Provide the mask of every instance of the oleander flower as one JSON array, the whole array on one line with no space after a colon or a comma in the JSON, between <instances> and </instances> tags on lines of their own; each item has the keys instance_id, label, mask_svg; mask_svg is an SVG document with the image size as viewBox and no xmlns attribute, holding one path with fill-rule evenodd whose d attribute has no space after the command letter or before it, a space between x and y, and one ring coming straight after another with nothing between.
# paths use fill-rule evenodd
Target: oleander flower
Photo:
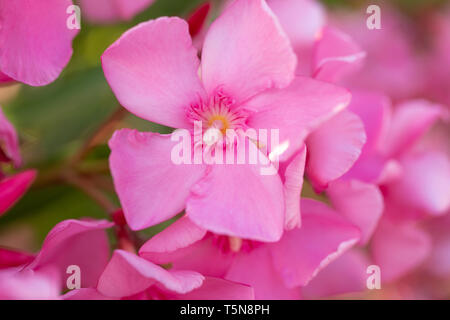
<instances>
[{"instance_id":1,"label":"oleander flower","mask_svg":"<svg viewBox=\"0 0 450 320\"><path fill-rule=\"evenodd\" d=\"M255 164L196 164L188 153L188 164L175 164L171 159L171 152L176 145L169 135L122 130L115 133L109 143L111 150L110 165L115 184L127 221L132 229L142 229L168 219L186 209L186 213L194 223L215 233L262 241L278 241L282 235L285 218L285 201L282 181L279 175L260 175L263 164L274 166L270 156L284 146L280 159L287 159L303 148L303 141L307 134L321 123L346 107L350 99L348 92L334 85L304 77L295 77L296 57L277 19L264 1L237 0L231 4L211 26L205 38L200 64L188 32L188 23L178 18L161 18L141 24L127 32L103 53L102 60L105 76L120 103L131 112L144 119L172 127L186 129L193 135L195 130L194 125L200 123L206 130L203 142L209 129L218 131L225 136L223 147L225 153L236 156L234 146L247 144L258 147L258 158L265 160ZM229 143L226 129L241 133L249 129L279 130L280 144L264 146L240 133ZM215 144L216 150L223 144Z\"/></svg>"},{"instance_id":2,"label":"oleander flower","mask_svg":"<svg viewBox=\"0 0 450 320\"><path fill-rule=\"evenodd\" d=\"M319 80L335 83L360 69L366 54L348 35L330 25L325 10L316 0L269 0L268 4L279 19L281 25L290 39L298 59L299 63L296 71L297 75L309 76ZM337 179L350 169L358 158L366 139L363 123L356 114L348 110L343 110L323 123L310 134L306 141L307 161L305 171L310 181L318 192L327 188L328 184ZM286 225L290 228L300 225L300 217L292 216Z\"/></svg>"},{"instance_id":3,"label":"oleander flower","mask_svg":"<svg viewBox=\"0 0 450 320\"><path fill-rule=\"evenodd\" d=\"M314 200L302 199L302 214L303 222L302 227L285 232L280 241L273 243L267 243L236 238L211 233L193 223L187 216L183 217L145 243L138 253L143 257L153 262L163 264L170 263L173 269L186 269L195 270L205 275L220 277L250 285L255 289L255 299L300 299L300 287L304 286L332 261L345 252L359 241L360 235L359 229L348 222L332 209L325 204Z\"/></svg>"},{"instance_id":4,"label":"oleander flower","mask_svg":"<svg viewBox=\"0 0 450 320\"><path fill-rule=\"evenodd\" d=\"M72 52L72 41L78 32L78 29L68 29L67 22L69 15L66 11L72 4L72 0L47 0L43 1L23 0L0 0L0 19L1 23L0 34L0 82L18 81L33 86L42 86L53 82L60 74L71 58Z\"/></svg>"},{"instance_id":5,"label":"oleander flower","mask_svg":"<svg viewBox=\"0 0 450 320\"><path fill-rule=\"evenodd\" d=\"M444 278L450 271L448 262L448 224L450 180L450 164L448 156L439 148L443 145L435 141L431 145L423 142L431 126L445 114L442 107L423 100L413 100L402 103L392 110L389 99L381 94L370 92L354 92L349 109L359 115L363 121L367 134L367 142L360 157L353 168L337 181L332 182L326 191L331 202L347 219L360 228L362 235L360 245L369 244L370 254L363 253L360 249L353 249L335 261L304 289L305 296L313 298L365 290L366 270L369 265L380 266L382 283L398 282L398 286L407 286L411 295L405 294L403 298L417 298L413 289L415 274L428 272L435 277L439 276ZM363 206L359 205L364 198L373 199ZM410 280L401 282L408 274ZM344 210L351 206L356 210ZM382 202L376 199L382 197Z\"/></svg>"}]
</instances>

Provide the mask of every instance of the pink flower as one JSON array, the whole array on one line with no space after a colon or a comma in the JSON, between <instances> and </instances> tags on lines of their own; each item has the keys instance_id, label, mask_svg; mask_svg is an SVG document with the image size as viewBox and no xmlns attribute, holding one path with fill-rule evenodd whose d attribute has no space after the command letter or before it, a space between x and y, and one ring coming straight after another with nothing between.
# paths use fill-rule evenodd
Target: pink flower
<instances>
[{"instance_id":1,"label":"pink flower","mask_svg":"<svg viewBox=\"0 0 450 320\"><path fill-rule=\"evenodd\" d=\"M264 1L237 0L211 25L204 43L200 65L189 35L187 23L177 18L162 18L144 23L128 31L104 53L102 59L105 76L121 104L133 113L145 119L173 127L193 130L193 123L200 120L207 129L212 124L225 128L238 130L255 129L279 129L280 141L290 147L281 157L287 159L303 147L303 139L311 130L347 105L351 96L343 89L307 78L295 77L296 59L289 42L275 17ZM285 219L283 185L279 175L260 175L261 164L227 165L174 164L170 159L171 151L175 145L170 136L123 130L115 133L110 142L111 151L110 164L116 188L128 222L132 229L141 229L164 221L185 209L190 219L200 226L215 233L263 241L277 241L281 238ZM238 143L252 143L239 135ZM260 152L259 156L269 163L266 153ZM231 152L228 144L226 151Z\"/></svg>"},{"instance_id":2,"label":"pink flower","mask_svg":"<svg viewBox=\"0 0 450 320\"><path fill-rule=\"evenodd\" d=\"M369 15L362 10L348 11L338 11L332 15L330 24L337 27L353 37L367 54L365 64L361 70L342 80L343 84L352 90L368 90L382 92L396 100L400 100L414 97L421 88L423 79L419 58L415 51L413 35L414 26L401 13L397 12L386 3L380 4L381 12L381 29L370 30L366 25L366 21Z\"/></svg>"},{"instance_id":3,"label":"pink flower","mask_svg":"<svg viewBox=\"0 0 450 320\"><path fill-rule=\"evenodd\" d=\"M0 54L0 82L18 81L33 86L42 86L54 81L69 61L72 54L72 41L78 31L69 29L66 24L69 16L66 12L67 8L72 4L72 0L50 0L44 1L22 0L11 1L0 0L0 19L2 23L0 31L0 41L1 45Z\"/></svg>"},{"instance_id":4,"label":"pink flower","mask_svg":"<svg viewBox=\"0 0 450 320\"><path fill-rule=\"evenodd\" d=\"M205 275L216 276L250 285L254 288L256 299L297 299L301 296L299 287L307 285L311 279L331 262L359 241L360 234L358 229L343 219L333 210L322 203L313 200L303 199L302 204L303 223L301 228L295 228L290 231L286 231L280 241L273 243L266 243L246 240L213 234L196 225L186 215L144 244L138 253L143 257L157 263L171 263L174 270L188 269L198 271Z\"/></svg>"},{"instance_id":5,"label":"pink flower","mask_svg":"<svg viewBox=\"0 0 450 320\"><path fill-rule=\"evenodd\" d=\"M348 35L328 25L327 19L324 8L317 2L312 0L271 0L267 2L273 10L290 39L300 63L297 68L297 74L310 76L322 81L335 82L352 73L360 68L365 57L365 53ZM363 124L357 115L345 109L322 124L307 137L306 144L307 161L306 172L316 190L320 191L325 189L330 182L337 179L350 169L359 156L366 139ZM287 223L288 229L299 223L299 218Z\"/></svg>"},{"instance_id":6,"label":"pink flower","mask_svg":"<svg viewBox=\"0 0 450 320\"><path fill-rule=\"evenodd\" d=\"M33 181L36 175L35 170L28 170L8 177L0 170L0 216L3 214L21 198ZM0 108L0 142L1 146L0 151L0 163L12 163L16 168L20 166L22 161L20 154L17 134L14 128L4 115Z\"/></svg>"},{"instance_id":7,"label":"pink flower","mask_svg":"<svg viewBox=\"0 0 450 320\"><path fill-rule=\"evenodd\" d=\"M61 291L66 288L67 268L72 265L78 266L81 271L81 285L88 287L95 285L99 276L107 264L109 257L109 246L107 236L104 230L113 224L103 220L95 221L65 220L56 225L49 233L44 241L41 250L35 256L3 248L0 252L0 299L58 299Z\"/></svg>"},{"instance_id":8,"label":"pink flower","mask_svg":"<svg viewBox=\"0 0 450 320\"><path fill-rule=\"evenodd\" d=\"M218 278L204 277L197 272L182 270L167 270L130 252L120 250L116 250L107 266L99 278L97 286L90 288L84 288L71 291L65 295L64 299L70 300L91 299L95 300L108 299L158 300L229 300L244 300L253 299L253 291L250 287Z\"/></svg>"},{"instance_id":9,"label":"pink flower","mask_svg":"<svg viewBox=\"0 0 450 320\"><path fill-rule=\"evenodd\" d=\"M445 263L449 256L445 251L447 240L443 232L429 232L433 220L444 221L450 207L449 198L450 164L447 156L438 149L439 143L430 146L418 144L428 130L442 115L442 108L422 100L408 101L398 106L392 112L389 100L385 96L374 93L354 93L349 109L359 115L363 121L367 134L367 142L360 157L353 168L344 176L330 184L326 192L331 202L349 221L358 226L362 232L361 245L366 245L370 239L370 255L362 257L356 250L350 257L340 259L331 265L304 290L313 297L364 290L365 286L363 274L366 267L376 263L381 269L383 283L398 281L426 264L430 270L437 270L440 275L449 271ZM327 287L330 278L341 276L346 280ZM442 218L434 218L424 224L424 217L443 216ZM432 261L442 261L441 265L432 267Z\"/></svg>"},{"instance_id":10,"label":"pink flower","mask_svg":"<svg viewBox=\"0 0 450 320\"><path fill-rule=\"evenodd\" d=\"M88 20L95 23L111 23L123 20L129 20L152 4L155 0L135 0L131 1L127 0L97 0L93 1L89 0L80 0L80 5L83 15Z\"/></svg>"}]
</instances>

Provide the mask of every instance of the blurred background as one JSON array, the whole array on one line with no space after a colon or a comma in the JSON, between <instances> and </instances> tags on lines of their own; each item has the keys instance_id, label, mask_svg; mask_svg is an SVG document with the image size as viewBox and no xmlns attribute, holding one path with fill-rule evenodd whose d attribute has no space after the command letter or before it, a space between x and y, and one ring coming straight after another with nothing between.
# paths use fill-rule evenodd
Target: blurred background
<instances>
[{"instance_id":1,"label":"blurred background","mask_svg":"<svg viewBox=\"0 0 450 320\"><path fill-rule=\"evenodd\" d=\"M73 44L74 53L69 64L57 81L45 87L30 87L22 84L0 87L0 103L6 115L15 126L20 137L24 168L36 168L39 173L37 179L27 194L0 220L0 245L33 251L39 248L48 231L57 223L64 219L85 217L108 218L107 210L111 205L119 207L108 169L109 150L106 143L114 130L123 127L135 128L142 131L154 131L169 133L171 129L147 122L129 114L119 106L104 77L99 58L104 50L125 31L140 22L161 16L179 16L187 18L204 0L158 0L131 20L108 23L92 23L84 19L82 6L82 27ZM450 1L442 0L395 0L383 3L389 7L389 14L401 16L399 30L404 37L409 54L414 56L417 78L420 82L415 87L389 93L394 101L417 97L424 97L440 103L448 103L450 90L449 74L440 75L441 65L433 76L430 61L436 62L436 37L442 32L448 32L450 17L448 6ZM378 4L380 1L334 0L322 0L331 18L338 21L343 14L360 16L365 23L367 4ZM208 18L212 20L217 14L221 1L212 1L212 10ZM161 225L142 232L153 234L165 226ZM430 83L428 77L439 80L438 88ZM447 31L441 31L440 18L447 22L444 27ZM396 64L391 69L394 74L399 72ZM389 55L389 47L383 47L383 52ZM307 196L312 196L311 191L306 190ZM387 91L395 85L389 84ZM358 28L358 24L351 27ZM366 42L372 41L369 37Z\"/></svg>"}]
</instances>

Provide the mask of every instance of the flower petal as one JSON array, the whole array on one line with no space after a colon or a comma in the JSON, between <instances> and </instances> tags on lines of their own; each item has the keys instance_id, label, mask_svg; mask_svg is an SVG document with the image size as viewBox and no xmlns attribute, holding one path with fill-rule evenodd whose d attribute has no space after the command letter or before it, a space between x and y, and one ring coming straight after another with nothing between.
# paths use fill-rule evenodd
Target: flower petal
<instances>
[{"instance_id":1,"label":"flower petal","mask_svg":"<svg viewBox=\"0 0 450 320\"><path fill-rule=\"evenodd\" d=\"M15 167L19 167L21 165L22 161L19 148L19 141L17 133L13 126L5 116L1 108L0 109L0 134L1 150L5 155L7 159L12 161Z\"/></svg>"},{"instance_id":2,"label":"flower petal","mask_svg":"<svg viewBox=\"0 0 450 320\"><path fill-rule=\"evenodd\" d=\"M441 114L441 106L433 104L424 100L412 100L397 106L393 114L389 130L386 136L386 140L384 143L384 154L388 157L394 157L398 156L413 145L435 122Z\"/></svg>"},{"instance_id":3,"label":"flower petal","mask_svg":"<svg viewBox=\"0 0 450 320\"><path fill-rule=\"evenodd\" d=\"M332 27L326 27L321 31L320 38L316 44L314 52L313 65L314 78L324 81L335 82L347 74L358 69L361 66L366 54L348 35Z\"/></svg>"},{"instance_id":4,"label":"flower petal","mask_svg":"<svg viewBox=\"0 0 450 320\"><path fill-rule=\"evenodd\" d=\"M263 170L268 169L261 164L224 164L211 166L207 175L191 188L191 194L188 199L186 207L186 213L193 222L201 227L218 234L263 241L278 241L282 234L284 223L284 202L283 187L280 177L272 166L274 174L264 175ZM242 152L242 148L238 148L238 152ZM260 153L260 159L265 156Z\"/></svg>"},{"instance_id":5,"label":"flower petal","mask_svg":"<svg viewBox=\"0 0 450 320\"><path fill-rule=\"evenodd\" d=\"M289 87L282 89L277 89L269 90L245 102L245 108L257 111L248 118L248 125L252 128L257 129L274 130L278 130L279 134L280 144L288 143L289 149L280 156L281 160L286 160L296 152L303 145L304 139L311 131L346 107L350 101L351 95L344 89L327 83L314 80L304 77L296 77Z\"/></svg>"},{"instance_id":6,"label":"flower petal","mask_svg":"<svg viewBox=\"0 0 450 320\"><path fill-rule=\"evenodd\" d=\"M173 270L192 270L207 276L219 277L223 277L234 256L227 251L222 250L219 243L216 235L208 234L198 239L202 232L198 230L194 230L181 220L190 220L185 216L179 220L181 223L177 225L178 221L173 224L146 242L139 251L140 256L152 262L159 264L171 264ZM163 241L167 241L169 245L161 244ZM183 231L182 227L186 227ZM190 222L191 226L194 223Z\"/></svg>"},{"instance_id":7,"label":"flower petal","mask_svg":"<svg viewBox=\"0 0 450 320\"><path fill-rule=\"evenodd\" d=\"M287 86L293 79L296 66L296 57L292 50L289 40L284 33L275 16L263 0L238 0L233 2L211 26L206 37L202 53L202 78L206 89L209 95L213 95L217 91L221 91L239 103L266 89L274 87L278 88Z\"/></svg>"},{"instance_id":8,"label":"flower petal","mask_svg":"<svg viewBox=\"0 0 450 320\"><path fill-rule=\"evenodd\" d=\"M391 183L386 184L385 189L387 198L403 206L419 210L432 215L441 215L447 213L450 206L450 163L448 158L444 154L434 151L428 151L411 154L401 160L402 170L402 175Z\"/></svg>"},{"instance_id":9,"label":"flower petal","mask_svg":"<svg viewBox=\"0 0 450 320\"><path fill-rule=\"evenodd\" d=\"M339 179L339 180L332 182L327 190L327 194L332 202L334 208L352 223L360 228L361 234L360 244L364 245L368 242L374 231L382 215L384 206L383 197L379 189L376 185L366 183L356 180L349 180L347 181Z\"/></svg>"},{"instance_id":10,"label":"flower petal","mask_svg":"<svg viewBox=\"0 0 450 320\"><path fill-rule=\"evenodd\" d=\"M391 282L403 276L421 264L429 254L431 249L431 240L427 233L412 224L394 224L383 218L372 239L371 250L375 265L379 266L381 270L381 278L383 282Z\"/></svg>"},{"instance_id":11,"label":"flower petal","mask_svg":"<svg viewBox=\"0 0 450 320\"><path fill-rule=\"evenodd\" d=\"M307 46L311 46L314 42L319 32L326 22L325 10L319 2L312 0L267 0L267 3L279 20L284 30L288 36L294 48L297 49Z\"/></svg>"},{"instance_id":12,"label":"flower petal","mask_svg":"<svg viewBox=\"0 0 450 320\"><path fill-rule=\"evenodd\" d=\"M42 246L41 250L33 262L26 267L27 269L36 270L51 268L55 268L62 280L62 278L67 276L67 268L72 265L78 266L82 272L81 283L82 287L90 287L95 285L109 258L109 245L107 236L105 229L111 227L113 224L105 220L88 220L84 221L78 220L66 220L57 224L48 234Z\"/></svg>"},{"instance_id":13,"label":"flower petal","mask_svg":"<svg viewBox=\"0 0 450 320\"><path fill-rule=\"evenodd\" d=\"M340 177L349 170L356 161L360 155L366 139L363 124L359 117L351 112L345 110L323 124L309 136L306 142L308 149L308 158L306 170L308 176L317 190L321 190L327 187L330 182Z\"/></svg>"},{"instance_id":14,"label":"flower petal","mask_svg":"<svg viewBox=\"0 0 450 320\"><path fill-rule=\"evenodd\" d=\"M120 250L116 250L107 266L99 279L97 289L102 294L111 297L127 297L142 292L151 286L156 283L160 283L168 290L183 294L191 291L201 286L205 277L195 272L187 271L169 271L144 259L126 251Z\"/></svg>"},{"instance_id":15,"label":"flower petal","mask_svg":"<svg viewBox=\"0 0 450 320\"><path fill-rule=\"evenodd\" d=\"M0 216L3 214L12 206L23 196L30 186L34 180L36 176L36 171L32 170L28 170L10 177L5 178L0 181Z\"/></svg>"},{"instance_id":16,"label":"flower petal","mask_svg":"<svg viewBox=\"0 0 450 320\"><path fill-rule=\"evenodd\" d=\"M18 266L26 264L30 262L34 259L34 256L30 254L25 252L21 252L16 250L12 250L0 247L0 269L2 269L12 267L18 267Z\"/></svg>"},{"instance_id":17,"label":"flower petal","mask_svg":"<svg viewBox=\"0 0 450 320\"><path fill-rule=\"evenodd\" d=\"M287 287L304 286L332 261L341 255L360 240L360 232L357 228L345 220L325 204L320 202L309 199L302 199L301 205L302 209L302 227L285 232L280 242L269 244L275 267Z\"/></svg>"},{"instance_id":18,"label":"flower petal","mask_svg":"<svg viewBox=\"0 0 450 320\"><path fill-rule=\"evenodd\" d=\"M171 153L176 143L171 140L171 135L161 135L153 133L141 133L127 128L116 132L109 143L111 149L110 166L116 190L120 200L128 223L132 229L137 230L162 222L181 212L185 207L185 203L190 191L190 187L202 177L205 169L203 165L175 164L171 158Z\"/></svg>"},{"instance_id":19,"label":"flower petal","mask_svg":"<svg viewBox=\"0 0 450 320\"><path fill-rule=\"evenodd\" d=\"M266 246L262 245L255 249L254 249L247 253L242 253L238 254L228 272L226 279L250 285L254 290L256 300L296 300L300 298L300 288L289 288L284 285L282 280L273 265L271 259L270 253Z\"/></svg>"},{"instance_id":20,"label":"flower petal","mask_svg":"<svg viewBox=\"0 0 450 320\"><path fill-rule=\"evenodd\" d=\"M290 230L296 227L301 227L301 222L300 197L303 185L304 177L303 179L307 151L305 147L300 151L286 164L286 168L280 167L280 174L283 180L285 200L285 229Z\"/></svg>"},{"instance_id":21,"label":"flower petal","mask_svg":"<svg viewBox=\"0 0 450 320\"><path fill-rule=\"evenodd\" d=\"M102 57L102 63L105 76L108 82L120 103L131 112L144 119L175 128L192 128L186 116L186 108L198 102L204 96L204 90L197 74L199 63L196 51L192 45L187 22L178 18L170 18L165 17L140 24L126 32L112 45L106 50Z\"/></svg>"},{"instance_id":22,"label":"flower petal","mask_svg":"<svg viewBox=\"0 0 450 320\"><path fill-rule=\"evenodd\" d=\"M249 286L233 282L218 278L206 277L201 287L197 288L192 291L185 294L175 294L169 295L169 299L180 300L254 300L254 290Z\"/></svg>"},{"instance_id":23,"label":"flower petal","mask_svg":"<svg viewBox=\"0 0 450 320\"><path fill-rule=\"evenodd\" d=\"M73 4L71 0L48 0L44 3L28 0L18 0L16 1L2 1L0 8L0 17L2 24L0 31L0 68L1 72L18 81L34 86L40 86L45 85L55 80L69 61L72 54L72 40L79 31L75 29L71 30L67 26L68 15L65 10Z\"/></svg>"},{"instance_id":24,"label":"flower petal","mask_svg":"<svg viewBox=\"0 0 450 320\"><path fill-rule=\"evenodd\" d=\"M129 20L131 19L140 12L152 4L155 0L135 0L131 1L127 0L97 0L93 1L89 0L79 0L80 5L84 17L88 20L95 23L110 23L122 20Z\"/></svg>"},{"instance_id":25,"label":"flower petal","mask_svg":"<svg viewBox=\"0 0 450 320\"><path fill-rule=\"evenodd\" d=\"M354 249L348 251L331 263L325 268L306 286L302 288L302 294L308 299L328 298L335 295L361 292L366 289L367 273L367 268L370 264L368 258L361 252Z\"/></svg>"}]
</instances>

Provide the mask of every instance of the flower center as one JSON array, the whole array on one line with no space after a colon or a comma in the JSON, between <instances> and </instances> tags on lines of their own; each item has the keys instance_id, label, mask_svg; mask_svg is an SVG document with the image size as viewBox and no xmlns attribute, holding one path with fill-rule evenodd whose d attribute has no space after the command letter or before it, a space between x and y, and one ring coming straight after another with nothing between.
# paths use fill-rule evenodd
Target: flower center
<instances>
[{"instance_id":1,"label":"flower center","mask_svg":"<svg viewBox=\"0 0 450 320\"><path fill-rule=\"evenodd\" d=\"M248 116L248 114L244 109L234 106L232 100L222 95L218 94L206 102L202 102L197 105L194 105L189 108L187 116L193 122L201 122L203 132L208 132L209 129L215 129L212 131L219 131L225 137L227 130L232 130L245 129L246 125L245 123Z\"/></svg>"}]
</instances>

